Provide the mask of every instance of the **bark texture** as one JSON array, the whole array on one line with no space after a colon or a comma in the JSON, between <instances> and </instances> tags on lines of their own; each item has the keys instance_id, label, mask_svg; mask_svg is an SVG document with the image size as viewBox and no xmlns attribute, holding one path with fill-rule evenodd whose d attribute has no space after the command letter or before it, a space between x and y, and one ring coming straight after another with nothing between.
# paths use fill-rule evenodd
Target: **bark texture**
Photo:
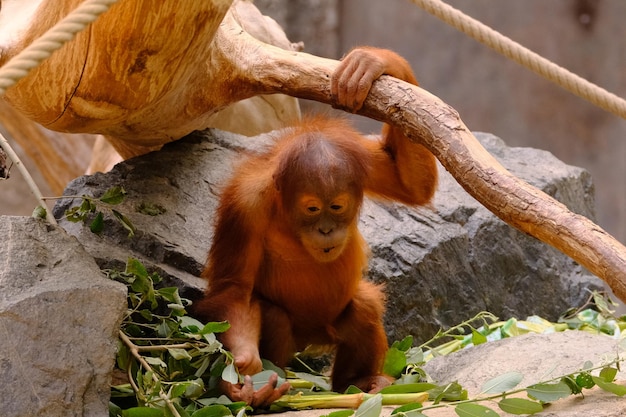
<instances>
[{"instance_id":1,"label":"bark texture","mask_svg":"<svg viewBox=\"0 0 626 417\"><path fill-rule=\"evenodd\" d=\"M80 35L10 91L9 97L17 108L51 128L72 132L104 133L123 157L140 154L207 125L208 118L220 109L236 101L261 94L281 93L332 104L328 79L338 62L274 47L259 41L242 29L235 14L227 12L230 2L220 0L194 2L192 8L183 8L173 0L162 1L157 12L151 2L143 1L118 3L92 25L88 33ZM410 137L426 146L469 193L507 223L561 250L607 282L621 300L626 301L626 249L615 239L587 218L573 213L552 198L510 174L479 144L453 109L423 89L383 76L375 85L360 114L401 126ZM50 102L55 95L42 80L58 79L59 102ZM33 96L32 90L48 93ZM49 8L59 2L46 2Z\"/></svg>"}]
</instances>

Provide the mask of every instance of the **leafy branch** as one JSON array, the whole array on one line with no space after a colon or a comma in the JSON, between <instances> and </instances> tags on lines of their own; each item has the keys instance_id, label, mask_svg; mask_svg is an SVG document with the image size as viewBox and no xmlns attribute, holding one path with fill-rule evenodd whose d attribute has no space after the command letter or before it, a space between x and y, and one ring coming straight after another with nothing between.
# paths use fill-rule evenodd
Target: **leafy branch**
<instances>
[{"instance_id":1,"label":"leafy branch","mask_svg":"<svg viewBox=\"0 0 626 417\"><path fill-rule=\"evenodd\" d=\"M495 402L500 410L513 414L532 414L542 411L545 404L573 395L584 395L584 391L595 386L619 396L626 395L626 387L614 382L623 357L618 356L608 363L596 366L588 362L577 372L519 388L523 376L517 372L506 373L484 383L480 394L470 399L466 390L456 382L439 385L432 382L422 367L430 359L470 346L530 332L561 331L569 329L586 330L617 335L626 325L626 319L613 316L612 302L600 293L592 293L585 306L568 311L556 324L534 316L524 321L513 319L501 322L492 313L484 312L446 330L440 330L434 337L415 348L411 336L392 344L384 364L385 372L397 378L396 382L375 395L364 393L352 386L343 394L330 392L328 379L309 368L310 373L283 371L264 361L264 371L252 377L255 386L264 385L272 372L278 372L280 381L289 380L293 390L273 404L270 411L311 408L352 408L328 414L328 417L379 417L383 405L400 405L391 413L398 417L426 417L429 410L446 407L453 408L460 417L481 416L493 417L499 414L488 406ZM218 385L220 378L236 384L240 379L231 354L222 347L215 335L228 329L228 323L202 323L187 315L186 308L191 302L181 297L175 287L159 288L160 278L157 274L149 273L139 261L129 258L124 272L106 271L110 278L125 283L128 288L128 309L122 324L117 364L126 381L112 387L110 417L220 417L233 416L242 417L252 410L243 402L234 403L219 393ZM519 398L525 393L527 398Z\"/></svg>"},{"instance_id":2,"label":"leafy branch","mask_svg":"<svg viewBox=\"0 0 626 417\"><path fill-rule=\"evenodd\" d=\"M525 321L510 319L505 322L496 322L497 318L489 313L482 312L470 319L445 331L440 330L433 338L416 348L412 347L412 338L408 337L392 345L385 363L386 372L396 372L401 369L401 373L391 374L398 378L395 384L405 384L429 393L430 405L412 404L396 408L394 414L422 417L427 410L444 407L454 407L457 414L462 417L481 415L489 417L498 416L495 411L479 403L497 401L499 409L512 414L534 414L543 410L543 405L572 395L583 395L584 390L597 386L603 390L619 396L626 395L626 386L614 383L615 377L624 358L619 355L608 363L594 367L591 362L587 362L579 372L564 375L523 388L516 388L523 379L523 375L517 372L506 373L484 383L481 392L476 398L468 399L467 392L454 381L443 389L433 384L415 382L429 378L420 367L430 358L466 347L530 332L564 331L570 329L604 333L617 337L626 326L626 317L614 317L613 302L602 293L593 292L583 307L568 311L556 324L532 315ZM525 392L529 399L507 397ZM442 339L451 337L452 341L441 344ZM591 372L600 370L597 376ZM484 324L477 328L476 322Z\"/></svg>"},{"instance_id":3,"label":"leafy branch","mask_svg":"<svg viewBox=\"0 0 626 417\"><path fill-rule=\"evenodd\" d=\"M128 307L120 331L120 344L117 357L117 367L124 372L128 382L112 387L111 416L151 417L155 416L196 417L206 416L209 411L221 410L221 415L228 415L246 408L245 403L233 403L216 395L219 378L226 378L232 371L232 355L224 350L214 334L228 330L228 323L209 323L205 325L186 315L186 307L192 302L180 297L176 287L157 288L161 280L158 274L148 272L140 262L132 258L128 260L125 272L105 271L110 278L125 283L128 288Z\"/></svg>"},{"instance_id":4,"label":"leafy branch","mask_svg":"<svg viewBox=\"0 0 626 417\"><path fill-rule=\"evenodd\" d=\"M65 211L64 215L67 220L74 223L81 222L88 224L91 231L96 234L100 234L104 228L104 212L110 212L113 217L128 231L128 236L133 238L136 230L129 218L113 207L120 204L125 200L126 192L121 186L114 186L105 191L101 197L97 198L84 195L78 196L44 197L45 200L54 199L82 199L81 205L74 206Z\"/></svg>"}]
</instances>

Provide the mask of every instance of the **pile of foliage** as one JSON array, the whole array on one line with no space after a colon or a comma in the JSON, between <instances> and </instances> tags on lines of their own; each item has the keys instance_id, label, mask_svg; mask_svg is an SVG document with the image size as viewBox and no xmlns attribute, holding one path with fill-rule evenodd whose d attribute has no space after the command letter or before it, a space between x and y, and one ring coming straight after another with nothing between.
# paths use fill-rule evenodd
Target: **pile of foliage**
<instances>
[{"instance_id":1,"label":"pile of foliage","mask_svg":"<svg viewBox=\"0 0 626 417\"><path fill-rule=\"evenodd\" d=\"M616 317L612 308L613 303L602 294L592 293L586 305L566 312L555 324L534 315L524 320L512 319L501 321L491 313L483 312L447 330L441 330L427 342L415 347L411 336L392 344L385 359L384 372L396 378L395 383L375 395L364 393L352 386L342 394L330 392L329 378L308 368L308 372L284 371L264 361L264 371L252 377L255 386L263 386L273 372L279 373L279 383L287 379L292 387L291 392L274 403L269 411L314 408L346 408L346 410L330 413L327 417L379 417L383 405L397 405L392 414L401 417L427 417L428 410L451 406L460 417L486 416L497 417L499 413L481 403L496 404L503 411L518 415L528 415L543 411L544 405L572 395L583 395L584 390L595 386L619 396L626 395L626 386L616 384L614 380L623 357L618 353L612 361L598 365L588 362L576 373L561 376L526 387L518 388L524 376L517 372L509 372L485 382L478 397L469 398L466 390L455 381L441 385L433 383L423 369L423 365L432 358L484 343L525 334L575 330L603 333L619 339L626 328L626 317ZM186 309L192 302L180 297L177 287L159 287L161 277L150 272L137 260L129 258L125 271L106 271L110 278L125 283L128 288L128 309L121 328L116 370L125 382L112 387L109 417L211 417L242 416L255 412L244 403L233 402L219 393L218 385L221 378L234 384L243 380L234 367L231 353L225 350L215 335L229 329L228 323L202 323L188 315ZM85 223L93 233L99 234L103 229L106 212L133 236L135 229L131 221L114 207L124 200L126 193L122 187L112 187L99 198L76 196L62 197L82 200L81 204L67 210L65 216L69 221ZM164 209L151 205L142 205L136 211L151 215L161 214ZM620 350L626 349L626 343L622 340ZM525 393L527 398L511 395Z\"/></svg>"},{"instance_id":2,"label":"pile of foliage","mask_svg":"<svg viewBox=\"0 0 626 417\"><path fill-rule=\"evenodd\" d=\"M542 411L545 404L572 395L582 395L584 390L595 386L620 396L626 394L626 387L613 382L622 359L619 355L611 362L596 366L588 362L576 373L560 376L528 387L518 388L523 376L516 372L504 374L484 383L481 394L475 398L469 398L466 390L456 382L439 385L432 382L422 368L428 360L468 347L530 332L540 333L573 329L599 332L618 337L626 326L626 318L615 317L609 300L598 293L593 293L588 304L577 310L568 311L556 324L534 316L523 321L514 319L500 321L492 314L484 312L447 330L441 330L430 340L416 347L411 336L394 343L389 350L384 366L384 372L397 378L396 382L376 395L364 393L353 387L341 394L330 392L328 377L314 372L286 372L266 362L266 370L252 378L255 384L263 385L273 371L292 385L292 391L275 402L270 411L311 408L348 408L342 411L330 413L328 417L378 417L385 404L398 406L392 413L399 416L424 417L431 408L453 407L459 416L498 416L497 412L481 403L496 403L501 410L514 414L532 414ZM128 288L128 310L121 329L117 365L127 382L113 386L110 407L110 417L206 417L241 416L255 412L246 404L233 402L218 393L217 385L220 378L235 383L241 379L232 363L232 356L218 341L215 335L228 329L228 323L202 323L188 315L185 309L191 301L181 298L176 287L159 288L160 277L147 271L141 263L129 258L125 271L107 271L109 277L126 284ZM511 398L512 393L527 393L527 398Z\"/></svg>"}]
</instances>

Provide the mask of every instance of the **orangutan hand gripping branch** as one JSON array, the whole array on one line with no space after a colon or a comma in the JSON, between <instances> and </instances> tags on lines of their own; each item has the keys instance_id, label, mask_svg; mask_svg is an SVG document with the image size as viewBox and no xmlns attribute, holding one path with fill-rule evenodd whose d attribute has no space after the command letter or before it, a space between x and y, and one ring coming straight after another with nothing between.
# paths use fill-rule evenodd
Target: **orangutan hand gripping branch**
<instances>
[{"instance_id":1,"label":"orangutan hand gripping branch","mask_svg":"<svg viewBox=\"0 0 626 417\"><path fill-rule=\"evenodd\" d=\"M427 204L433 195L437 180L436 160L428 150L406 138L401 130L385 124L381 140L366 139L345 121L319 116L307 119L281 132L274 147L265 153L247 159L240 165L223 191L218 212L214 240L203 275L209 281L209 289L196 308L197 314L207 320L228 320L232 326L220 340L230 350L241 375L252 375L262 370L261 356L281 367L285 367L293 354L311 344L336 345L336 355L332 375L333 390L342 391L352 384L366 391L377 391L390 383L391 378L382 374L382 364L388 347L383 325L384 296L380 287L362 279L368 260L368 248L357 227L358 217L364 194L414 205ZM417 84L407 61L391 51L361 46L344 58L331 79L331 90L337 107L355 111L361 107L373 82L383 73ZM268 405L287 391L288 384L276 388L276 379L255 393L249 377L241 384L223 383L224 391L234 400L243 400L254 406Z\"/></svg>"}]
</instances>

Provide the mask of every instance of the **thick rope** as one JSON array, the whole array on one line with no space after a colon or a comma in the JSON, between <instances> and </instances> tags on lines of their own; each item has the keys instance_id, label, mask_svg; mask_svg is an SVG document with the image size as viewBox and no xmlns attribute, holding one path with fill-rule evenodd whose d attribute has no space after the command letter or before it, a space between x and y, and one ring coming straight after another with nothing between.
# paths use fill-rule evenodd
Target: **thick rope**
<instances>
[{"instance_id":1,"label":"thick rope","mask_svg":"<svg viewBox=\"0 0 626 417\"><path fill-rule=\"evenodd\" d=\"M608 111L626 119L626 100L615 95L542 57L503 35L440 0L411 0L416 4L428 12L467 35L488 46L497 52L553 82L570 92Z\"/></svg>"},{"instance_id":2,"label":"thick rope","mask_svg":"<svg viewBox=\"0 0 626 417\"><path fill-rule=\"evenodd\" d=\"M0 68L0 96L4 95L7 89L15 84L37 66L74 37L77 33L83 30L118 0L86 0L42 36L36 40L14 57L6 64Z\"/></svg>"}]
</instances>

